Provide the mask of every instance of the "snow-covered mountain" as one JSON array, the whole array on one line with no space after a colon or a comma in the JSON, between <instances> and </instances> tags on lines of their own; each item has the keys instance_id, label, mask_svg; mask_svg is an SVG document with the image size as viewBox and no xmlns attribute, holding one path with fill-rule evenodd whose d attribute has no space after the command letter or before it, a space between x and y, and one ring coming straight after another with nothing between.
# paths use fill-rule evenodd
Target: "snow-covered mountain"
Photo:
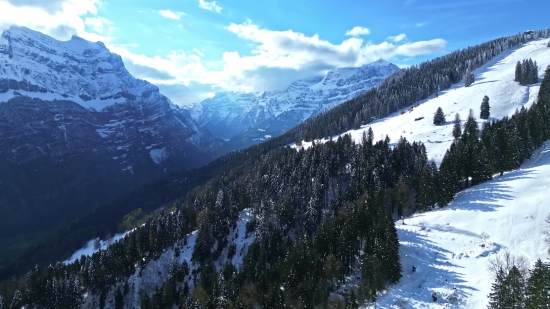
<instances>
[{"instance_id":1,"label":"snow-covered mountain","mask_svg":"<svg viewBox=\"0 0 550 309\"><path fill-rule=\"evenodd\" d=\"M205 164L213 158L213 150L223 143L199 127L186 110L179 109L153 85L130 75L124 66L121 57L110 52L102 42L93 43L75 36L63 43L41 33L22 27L12 27L1 34L0 41L0 162L3 172L0 176L0 195L4 194L0 204L25 202L35 206L43 202L53 204L67 196L80 195L77 199L86 205L109 199L169 172Z\"/></svg>"},{"instance_id":2,"label":"snow-covered mountain","mask_svg":"<svg viewBox=\"0 0 550 309\"><path fill-rule=\"evenodd\" d=\"M201 127L207 128L214 136L228 140L252 128L257 131L267 130L274 136L282 133L315 114L331 108L369 90L391 74L399 70L397 66L384 60L377 61L357 68L345 68L330 70L324 75L292 82L288 88L282 91L251 93L224 92L218 93L212 98L207 99L191 108L191 114Z\"/></svg>"},{"instance_id":3,"label":"snow-covered mountain","mask_svg":"<svg viewBox=\"0 0 550 309\"><path fill-rule=\"evenodd\" d=\"M507 251L515 255L525 257L530 268L538 258L548 263L550 258L544 232L545 220L550 213L550 209L544 205L550 183L550 142L546 142L521 168L487 182L458 193L449 205L439 210L418 214L406 220L405 226L398 222L397 229L401 247L400 252L403 269L403 277L398 284L379 296L375 304L366 308L440 308L444 306L469 309L485 308L494 278L488 268L491 259ZM409 141L420 141L425 145L429 158L439 165L453 141L452 131L454 115L458 112L464 124L471 108L475 113L480 129L484 120L479 118L480 105L485 94L490 98L491 114L490 121L513 115L521 107L529 108L538 97L540 83L524 86L513 80L517 62L530 58L538 64L539 82L550 63L550 51L548 38L529 42L521 47L509 49L474 71L475 81L470 87L465 87L463 82L420 102L418 106L409 108L340 135L349 134L359 144L365 131L372 127L376 140L382 139L387 135L394 144L402 135ZM442 108L446 117L446 124L439 126L433 124L434 114L438 107ZM310 147L312 142L302 141L301 146L291 145L295 148ZM437 303L432 300L432 291L441 296ZM322 138L314 143L322 143L328 141ZM412 265L417 267L416 272L412 272Z\"/></svg>"}]
</instances>

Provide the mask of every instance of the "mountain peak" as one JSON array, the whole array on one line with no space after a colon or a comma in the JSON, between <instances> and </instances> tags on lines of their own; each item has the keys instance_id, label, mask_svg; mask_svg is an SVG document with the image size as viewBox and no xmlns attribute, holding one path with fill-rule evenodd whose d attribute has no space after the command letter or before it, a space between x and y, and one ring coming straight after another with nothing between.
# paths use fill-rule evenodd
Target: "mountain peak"
<instances>
[{"instance_id":1,"label":"mountain peak","mask_svg":"<svg viewBox=\"0 0 550 309\"><path fill-rule=\"evenodd\" d=\"M387 66L393 64L384 59L379 59L371 63L364 65L367 66Z\"/></svg>"},{"instance_id":2,"label":"mountain peak","mask_svg":"<svg viewBox=\"0 0 550 309\"><path fill-rule=\"evenodd\" d=\"M120 56L110 52L102 42L91 42L74 34L68 41L59 41L49 36L25 27L12 26L0 36L0 60L3 64L3 69L0 73L0 82L10 80L10 82L0 83L0 102L10 99L13 95L11 89L27 96L49 100L54 99L68 99L88 108L101 109L109 105L140 97L148 98L153 94L158 95L158 88L145 81L135 79L125 68ZM163 96L162 100L170 101Z\"/></svg>"}]
</instances>

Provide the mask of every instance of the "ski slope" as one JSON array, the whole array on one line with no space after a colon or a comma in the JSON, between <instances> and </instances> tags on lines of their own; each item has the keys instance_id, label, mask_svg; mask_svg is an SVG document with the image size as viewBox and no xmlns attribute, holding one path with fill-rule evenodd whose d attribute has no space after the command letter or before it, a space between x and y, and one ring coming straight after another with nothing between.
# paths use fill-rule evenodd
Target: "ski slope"
<instances>
[{"instance_id":1,"label":"ski slope","mask_svg":"<svg viewBox=\"0 0 550 309\"><path fill-rule=\"evenodd\" d=\"M547 199L550 188L550 140L533 155L532 159L526 163L519 169L487 182L458 193L454 201L448 206L438 210L416 215L406 221L404 226L400 220L397 228L401 246L400 251L403 270L403 279L378 299L376 308L394 308L399 299L406 304L404 308L441 308L445 306L452 308L486 308L493 278L488 268L489 262L496 255L506 251L518 256L526 256L530 269L537 259L549 262L548 248L550 244L545 242L545 219L550 213ZM431 296L434 291L439 294L438 301L434 303ZM453 305L448 299L449 294L457 297ZM412 272L412 265L417 267L416 272ZM489 236L484 238L484 233Z\"/></svg>"},{"instance_id":2,"label":"ski slope","mask_svg":"<svg viewBox=\"0 0 550 309\"><path fill-rule=\"evenodd\" d=\"M475 116L479 119L480 105L485 94L490 98L491 114L490 120L501 119L505 116L510 116L523 105L527 108L536 100L541 83L527 86L520 86L514 79L515 67L517 62L529 58L537 62L539 71L539 82L544 74L544 70L550 63L550 48L547 47L548 39L529 42L521 47L508 50L493 59L485 65L474 71L475 81L470 87L464 87L463 81L440 93L438 97L433 96L420 102L418 107L411 109L404 109L404 115L399 111L383 119L378 120L363 126L357 130L351 130L342 134L350 134L356 142L360 142L364 131L371 127L376 140L384 139L387 134L393 143L397 142L402 135L409 141L419 141L425 144L428 155L428 159L433 160L439 165L446 151L452 143L452 128L455 114L459 113L463 124L466 120L470 109L474 111ZM433 126L433 117L438 107L442 108L445 114L447 122L441 126ZM310 147L311 142L302 141L302 147ZM480 129L483 121L478 119ZM326 142L326 138L315 142ZM424 117L424 119L418 121L414 119ZM296 144L291 146L297 148Z\"/></svg>"}]
</instances>

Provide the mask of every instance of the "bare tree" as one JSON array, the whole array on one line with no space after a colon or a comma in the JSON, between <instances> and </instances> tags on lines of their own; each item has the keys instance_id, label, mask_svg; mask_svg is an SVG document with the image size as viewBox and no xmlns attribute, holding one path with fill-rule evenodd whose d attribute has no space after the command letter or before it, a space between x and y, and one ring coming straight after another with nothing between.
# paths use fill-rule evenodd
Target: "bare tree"
<instances>
[{"instance_id":1,"label":"bare tree","mask_svg":"<svg viewBox=\"0 0 550 309\"><path fill-rule=\"evenodd\" d=\"M520 272L525 279L529 272L529 265L527 259L523 256L516 256L512 254L508 251L504 251L489 260L488 270L496 277L497 273L502 269L506 275L514 266L520 271Z\"/></svg>"}]
</instances>

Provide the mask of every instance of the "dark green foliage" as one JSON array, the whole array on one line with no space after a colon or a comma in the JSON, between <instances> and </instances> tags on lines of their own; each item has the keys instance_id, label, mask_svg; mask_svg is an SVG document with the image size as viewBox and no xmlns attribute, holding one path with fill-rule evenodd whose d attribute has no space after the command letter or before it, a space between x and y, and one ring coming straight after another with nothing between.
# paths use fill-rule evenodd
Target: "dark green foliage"
<instances>
[{"instance_id":1,"label":"dark green foliage","mask_svg":"<svg viewBox=\"0 0 550 309\"><path fill-rule=\"evenodd\" d=\"M538 67L537 63L532 61L532 59L526 59L516 65L515 74L515 79L513 79L521 84L519 85L526 85L538 83Z\"/></svg>"},{"instance_id":2,"label":"dark green foliage","mask_svg":"<svg viewBox=\"0 0 550 309\"><path fill-rule=\"evenodd\" d=\"M490 116L490 112L489 97L485 95L482 101L480 108L480 118L483 119L488 119Z\"/></svg>"},{"instance_id":3,"label":"dark green foliage","mask_svg":"<svg viewBox=\"0 0 550 309\"><path fill-rule=\"evenodd\" d=\"M465 80L465 87L469 87L474 83L475 79L475 77L473 73L469 70L466 71Z\"/></svg>"},{"instance_id":4,"label":"dark green foliage","mask_svg":"<svg viewBox=\"0 0 550 309\"><path fill-rule=\"evenodd\" d=\"M528 280L527 279L525 309L533 309L550 308L550 265L544 263L539 259L535 264L533 269L530 272L530 276Z\"/></svg>"},{"instance_id":5,"label":"dark green foliage","mask_svg":"<svg viewBox=\"0 0 550 309\"><path fill-rule=\"evenodd\" d=\"M520 61L518 61L516 65L515 72L515 77L514 81L519 82L522 80L522 66Z\"/></svg>"},{"instance_id":6,"label":"dark green foliage","mask_svg":"<svg viewBox=\"0 0 550 309\"><path fill-rule=\"evenodd\" d=\"M506 302L507 308L514 309L520 309L524 308L525 284L524 279L518 268L514 265L509 272L507 276L505 281L506 289Z\"/></svg>"},{"instance_id":7,"label":"dark green foliage","mask_svg":"<svg viewBox=\"0 0 550 309\"><path fill-rule=\"evenodd\" d=\"M443 125L446 121L446 119L443 110L439 106L434 115L433 124L436 125Z\"/></svg>"},{"instance_id":8,"label":"dark green foliage","mask_svg":"<svg viewBox=\"0 0 550 309\"><path fill-rule=\"evenodd\" d=\"M457 112L455 115L455 118L453 122L453 127L452 134L455 140L459 138L461 138L460 137L462 133L462 126L460 116Z\"/></svg>"},{"instance_id":9,"label":"dark green foliage","mask_svg":"<svg viewBox=\"0 0 550 309\"><path fill-rule=\"evenodd\" d=\"M120 292L120 288L118 288L115 294L115 309L123 309L124 305L123 296L121 290Z\"/></svg>"},{"instance_id":10,"label":"dark green foliage","mask_svg":"<svg viewBox=\"0 0 550 309\"><path fill-rule=\"evenodd\" d=\"M492 286L491 292L488 297L489 297L489 302L488 309L507 309L507 302L508 292L505 281L506 279L506 274L503 269L499 269L498 273L496 275L495 281Z\"/></svg>"}]
</instances>

